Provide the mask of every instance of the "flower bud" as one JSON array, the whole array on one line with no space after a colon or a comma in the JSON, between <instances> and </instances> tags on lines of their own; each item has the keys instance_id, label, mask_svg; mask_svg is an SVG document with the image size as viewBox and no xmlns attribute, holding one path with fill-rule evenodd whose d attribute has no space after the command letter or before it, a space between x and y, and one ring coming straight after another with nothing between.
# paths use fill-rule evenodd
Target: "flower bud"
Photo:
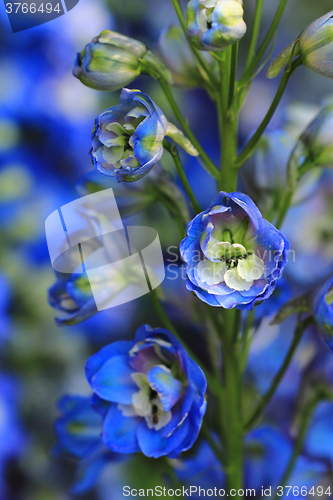
<instances>
[{"instance_id":1,"label":"flower bud","mask_svg":"<svg viewBox=\"0 0 333 500\"><path fill-rule=\"evenodd\" d=\"M170 82L170 74L161 61L141 42L112 31L105 30L97 37L95 37L77 57L73 72L74 76L87 86L98 90L107 91L112 91L117 90L130 83L143 72L149 74L155 78L162 76Z\"/></svg>"},{"instance_id":2,"label":"flower bud","mask_svg":"<svg viewBox=\"0 0 333 500\"><path fill-rule=\"evenodd\" d=\"M333 78L333 11L331 11L309 25L300 35L299 46L300 53L304 65L315 72L321 75L329 78Z\"/></svg>"},{"instance_id":3,"label":"flower bud","mask_svg":"<svg viewBox=\"0 0 333 500\"><path fill-rule=\"evenodd\" d=\"M188 36L194 46L199 50L214 51L219 51L240 40L244 35L246 31L246 25L243 19L243 13L242 0L190 0L187 7L187 30Z\"/></svg>"},{"instance_id":4,"label":"flower bud","mask_svg":"<svg viewBox=\"0 0 333 500\"><path fill-rule=\"evenodd\" d=\"M319 18L302 31L298 38L287 47L275 60L268 69L267 76L271 78L275 77L287 63L291 62L294 57L300 56L303 64L313 71L325 77L333 78L333 11L330 12Z\"/></svg>"}]
</instances>

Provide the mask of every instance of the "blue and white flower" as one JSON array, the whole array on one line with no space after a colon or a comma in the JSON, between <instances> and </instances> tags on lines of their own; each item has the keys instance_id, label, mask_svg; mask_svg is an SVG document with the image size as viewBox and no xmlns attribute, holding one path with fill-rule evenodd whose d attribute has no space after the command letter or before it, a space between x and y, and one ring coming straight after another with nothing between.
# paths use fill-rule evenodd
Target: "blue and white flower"
<instances>
[{"instance_id":1,"label":"blue and white flower","mask_svg":"<svg viewBox=\"0 0 333 500\"><path fill-rule=\"evenodd\" d=\"M206 380L202 371L190 357L177 339L165 329L152 329L145 324L137 330L134 341L117 341L105 347L86 362L86 376L99 402L96 403L95 408L99 406L104 416L103 427L103 440L107 447L118 453L132 453L140 451L147 456L156 458L165 455L172 458L177 458L181 452L190 449L197 438L206 408L205 394L206 390Z\"/></svg>"},{"instance_id":2,"label":"blue and white flower","mask_svg":"<svg viewBox=\"0 0 333 500\"><path fill-rule=\"evenodd\" d=\"M120 97L120 104L105 111L95 120L95 126L92 133L92 143L91 156L94 164L101 173L111 176L115 176L118 182L122 181L131 182L139 180L147 174L160 159L163 153L163 141L166 135L170 137L188 152L191 156L197 156L198 152L180 130L168 121L162 110L151 100L149 96L138 90L131 90L123 88Z\"/></svg>"},{"instance_id":3,"label":"blue and white flower","mask_svg":"<svg viewBox=\"0 0 333 500\"><path fill-rule=\"evenodd\" d=\"M187 264L187 289L194 292L199 298L210 305L217 307L245 309L253 309L254 305L269 297L272 293L286 263L289 249L289 244L284 235L271 224L263 218L257 207L248 196L238 192L232 193L220 192L209 208L195 217L187 226L187 235L180 245L181 256Z\"/></svg>"},{"instance_id":4,"label":"blue and white flower","mask_svg":"<svg viewBox=\"0 0 333 500\"><path fill-rule=\"evenodd\" d=\"M199 50L212 51L220 51L224 49L228 46L240 40L246 32L246 25L243 19L243 4L242 0L190 0L187 7L187 34L192 44Z\"/></svg>"}]
</instances>

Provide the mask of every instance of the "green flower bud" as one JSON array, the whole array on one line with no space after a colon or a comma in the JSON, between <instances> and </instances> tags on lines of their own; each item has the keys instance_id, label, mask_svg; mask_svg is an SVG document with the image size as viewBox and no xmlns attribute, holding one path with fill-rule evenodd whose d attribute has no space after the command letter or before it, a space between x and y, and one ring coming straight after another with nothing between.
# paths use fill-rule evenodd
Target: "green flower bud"
<instances>
[{"instance_id":1,"label":"green flower bud","mask_svg":"<svg viewBox=\"0 0 333 500\"><path fill-rule=\"evenodd\" d=\"M329 78L333 78L333 11L330 11L329 13L323 16L308 26L300 35L299 46L300 53L304 65L315 72L321 75Z\"/></svg>"},{"instance_id":2,"label":"green flower bud","mask_svg":"<svg viewBox=\"0 0 333 500\"><path fill-rule=\"evenodd\" d=\"M95 37L77 57L73 72L74 76L87 86L98 90L107 91L117 90L125 86L131 82L143 72L149 74L155 78L162 76L170 82L170 74L161 61L149 50L145 44L141 42L112 31L105 30L97 37Z\"/></svg>"},{"instance_id":3,"label":"green flower bud","mask_svg":"<svg viewBox=\"0 0 333 500\"><path fill-rule=\"evenodd\" d=\"M303 64L313 71L321 75L329 78L333 78L333 11L330 12L319 18L302 31L298 38L287 47L275 60L268 69L267 76L271 78L275 77L285 65L291 62L294 57L300 56Z\"/></svg>"}]
</instances>

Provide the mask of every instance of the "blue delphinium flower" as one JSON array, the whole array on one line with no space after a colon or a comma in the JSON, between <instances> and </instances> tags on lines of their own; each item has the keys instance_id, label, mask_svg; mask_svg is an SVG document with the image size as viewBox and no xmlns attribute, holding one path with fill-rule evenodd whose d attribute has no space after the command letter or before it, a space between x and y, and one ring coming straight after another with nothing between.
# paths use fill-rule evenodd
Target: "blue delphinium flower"
<instances>
[{"instance_id":1,"label":"blue delphinium flower","mask_svg":"<svg viewBox=\"0 0 333 500\"><path fill-rule=\"evenodd\" d=\"M141 178L149 172L161 157L163 153L162 142L167 132L168 123L166 117L159 107L145 94L137 90L123 89L120 96L120 104L105 111L96 119L92 137L92 145L91 156L96 167L104 174L111 176L115 176L118 181L132 182Z\"/></svg>"},{"instance_id":2,"label":"blue delphinium flower","mask_svg":"<svg viewBox=\"0 0 333 500\"><path fill-rule=\"evenodd\" d=\"M55 428L58 439L58 444L55 451L67 454L79 460L75 483L72 489L74 493L82 493L92 488L95 484L104 467L110 462L121 459L119 455L112 452L105 446L101 438L102 428L102 416L92 409L93 402L91 397L72 396L65 396L60 401L58 407L61 413L61 417L56 421Z\"/></svg>"},{"instance_id":3,"label":"blue delphinium flower","mask_svg":"<svg viewBox=\"0 0 333 500\"><path fill-rule=\"evenodd\" d=\"M91 289L87 275L74 273L70 274L57 273L57 281L49 288L49 302L51 306L60 312L60 315L55 318L58 325L75 325L93 316L98 312L95 300L93 295Z\"/></svg>"},{"instance_id":4,"label":"blue delphinium flower","mask_svg":"<svg viewBox=\"0 0 333 500\"><path fill-rule=\"evenodd\" d=\"M103 441L111 450L121 453L131 453L141 451L147 456L156 458L165 455L176 459L181 452L190 448L197 438L206 408L205 396L206 388L206 379L200 368L189 356L178 340L165 329L152 329L146 324L137 330L134 341L117 341L105 347L87 361L86 368L86 376L95 394L99 398L101 410L106 412L103 423Z\"/></svg>"},{"instance_id":5,"label":"blue delphinium flower","mask_svg":"<svg viewBox=\"0 0 333 500\"><path fill-rule=\"evenodd\" d=\"M269 297L272 293L286 263L289 249L289 244L284 235L271 224L263 218L257 207L248 196L238 192L232 193L220 192L209 208L195 217L187 226L187 235L180 245L180 251L183 259L187 264L187 289L194 292L200 299L212 306L218 307L244 309L253 309L255 304Z\"/></svg>"}]
</instances>

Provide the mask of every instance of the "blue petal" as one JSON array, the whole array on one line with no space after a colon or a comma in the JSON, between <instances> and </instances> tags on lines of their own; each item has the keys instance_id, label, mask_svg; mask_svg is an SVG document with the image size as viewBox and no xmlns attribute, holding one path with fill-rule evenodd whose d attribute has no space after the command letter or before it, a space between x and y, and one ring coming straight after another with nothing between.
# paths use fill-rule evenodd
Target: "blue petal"
<instances>
[{"instance_id":1,"label":"blue petal","mask_svg":"<svg viewBox=\"0 0 333 500\"><path fill-rule=\"evenodd\" d=\"M142 419L135 417L127 417L123 416L121 411L117 407L116 405L111 405L109 412L107 414L103 424L103 440L107 447L116 452L121 453L133 453L140 450L136 435L136 431L139 424Z\"/></svg>"},{"instance_id":2,"label":"blue petal","mask_svg":"<svg viewBox=\"0 0 333 500\"><path fill-rule=\"evenodd\" d=\"M206 411L206 401L199 402L199 400L193 402L191 410L187 419L189 426L189 430L183 441L170 453L168 455L169 458L179 458L180 453L187 450L191 448L197 439L200 431L204 415Z\"/></svg>"},{"instance_id":3,"label":"blue petal","mask_svg":"<svg viewBox=\"0 0 333 500\"><path fill-rule=\"evenodd\" d=\"M173 377L172 374L165 370L160 366L156 366L149 371L148 376L148 381L152 389L156 391L159 395L164 409L167 413L174 406L181 397L182 389L182 383L178 380Z\"/></svg>"},{"instance_id":4,"label":"blue petal","mask_svg":"<svg viewBox=\"0 0 333 500\"><path fill-rule=\"evenodd\" d=\"M98 456L91 457L90 459L81 461L76 472L74 485L71 489L72 493L76 495L84 493L92 489L95 485L101 473L106 465L112 460L111 453L103 446L106 451Z\"/></svg>"},{"instance_id":5,"label":"blue petal","mask_svg":"<svg viewBox=\"0 0 333 500\"><path fill-rule=\"evenodd\" d=\"M159 150L150 160L136 168L128 169L125 168L120 170L120 169L115 170L115 175L118 182L134 182L142 178L149 173L157 162L161 157L163 153L163 148L160 148Z\"/></svg>"},{"instance_id":6,"label":"blue petal","mask_svg":"<svg viewBox=\"0 0 333 500\"><path fill-rule=\"evenodd\" d=\"M129 341L117 341L106 346L99 351L94 355L89 358L86 363L85 369L86 377L89 383L94 374L108 359L118 355L127 355L133 346L133 342Z\"/></svg>"},{"instance_id":7,"label":"blue petal","mask_svg":"<svg viewBox=\"0 0 333 500\"><path fill-rule=\"evenodd\" d=\"M90 384L95 393L104 400L117 403L130 404L132 403L132 394L138 391L138 388L131 376L133 372L132 368L128 365L128 355L122 356L114 356L106 361L96 373L91 377Z\"/></svg>"},{"instance_id":8,"label":"blue petal","mask_svg":"<svg viewBox=\"0 0 333 500\"><path fill-rule=\"evenodd\" d=\"M137 431L137 437L140 448L144 455L155 458L171 453L185 438L190 431L190 424L187 417L180 427L178 427L172 435L168 437L163 437L160 432L153 429L148 428L146 423L143 419L138 426Z\"/></svg>"}]
</instances>

